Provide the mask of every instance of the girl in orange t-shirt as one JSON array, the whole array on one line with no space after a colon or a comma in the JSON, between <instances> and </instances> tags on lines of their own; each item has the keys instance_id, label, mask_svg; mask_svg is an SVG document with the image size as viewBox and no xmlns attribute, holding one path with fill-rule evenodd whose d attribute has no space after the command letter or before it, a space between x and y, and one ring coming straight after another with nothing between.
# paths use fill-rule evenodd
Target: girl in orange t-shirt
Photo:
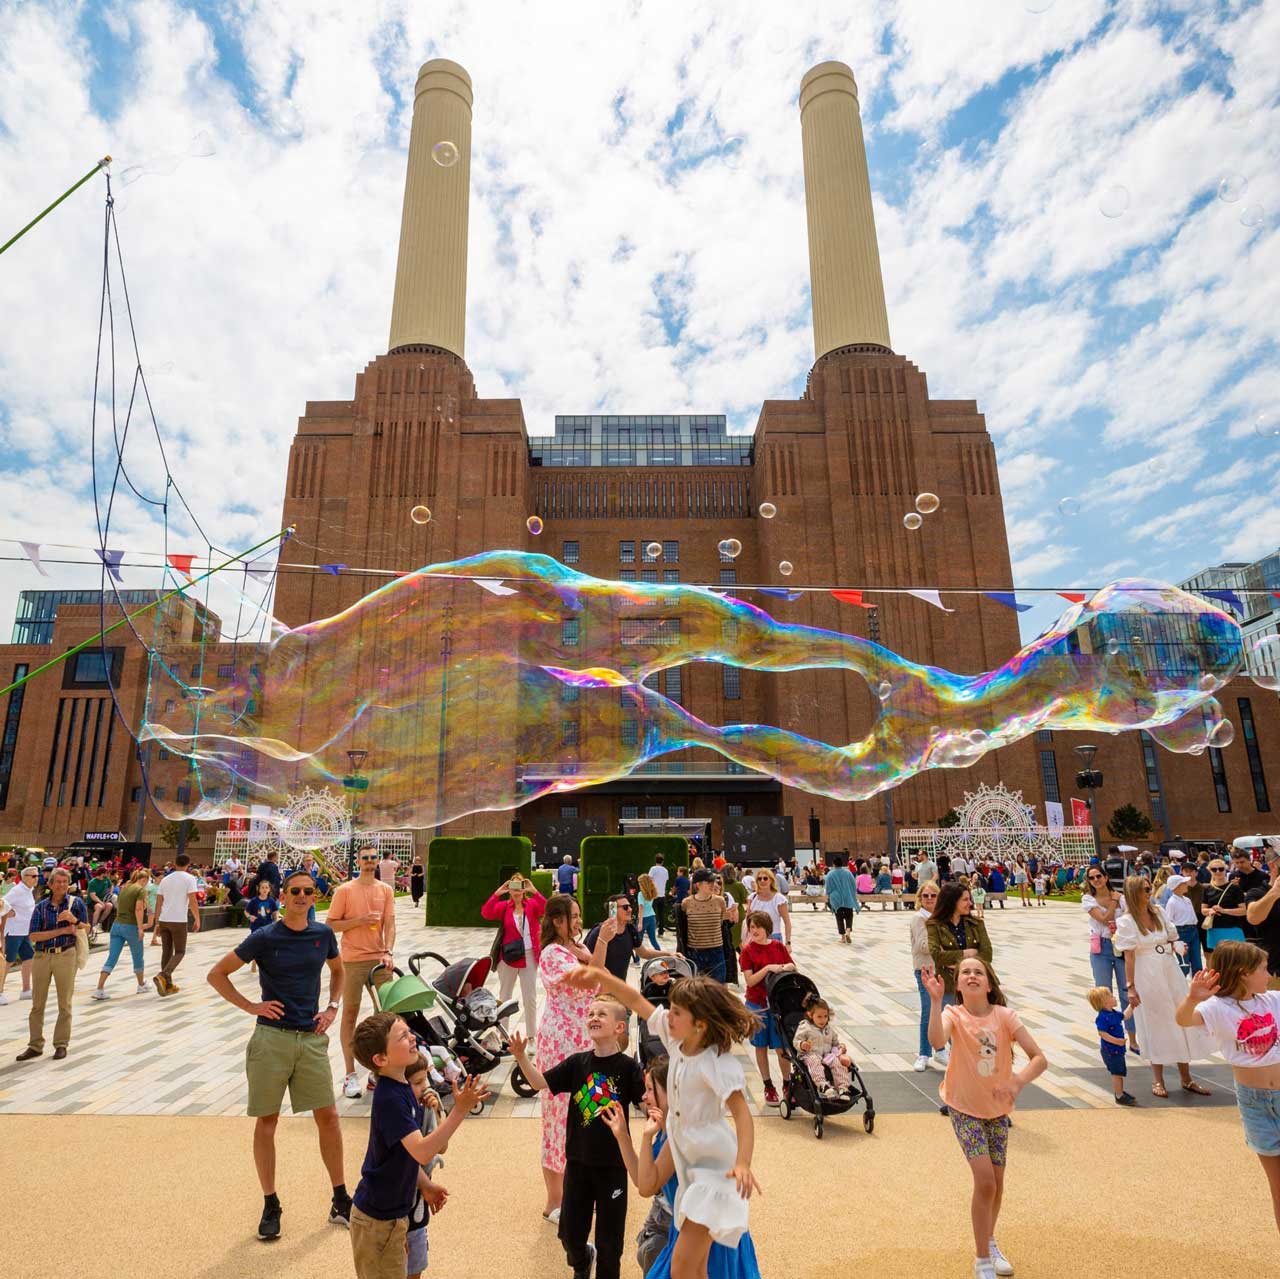
<instances>
[{"instance_id":1,"label":"girl in orange t-shirt","mask_svg":"<svg viewBox=\"0 0 1280 1279\"><path fill-rule=\"evenodd\" d=\"M1002 1202L1010 1112L1020 1091L1047 1068L1047 1060L1014 1011L1008 1007L993 970L981 957L968 952L957 967L956 1005L943 1008L944 982L932 968L921 969L921 979L931 1000L928 1034L930 1045L937 1051L950 1044L950 1057L940 1091L973 1177L971 1213L975 1244L974 1279L1013 1274L1013 1267L996 1244L995 1229ZM1021 1072L1013 1071L1013 1044L1018 1044L1030 1060Z\"/></svg>"}]
</instances>

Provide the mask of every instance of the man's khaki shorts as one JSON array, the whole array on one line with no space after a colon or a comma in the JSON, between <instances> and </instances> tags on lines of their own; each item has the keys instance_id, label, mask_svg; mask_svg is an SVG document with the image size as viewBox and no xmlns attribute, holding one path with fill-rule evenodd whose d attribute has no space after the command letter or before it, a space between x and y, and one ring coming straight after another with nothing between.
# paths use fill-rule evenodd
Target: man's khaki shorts
<instances>
[{"instance_id":1,"label":"man's khaki shorts","mask_svg":"<svg viewBox=\"0 0 1280 1279\"><path fill-rule=\"evenodd\" d=\"M368 961L343 961L343 1007L349 1019L357 1016L369 974L381 963L377 959ZM382 967L375 978L375 985L380 986L392 980L395 974L388 968Z\"/></svg>"},{"instance_id":2,"label":"man's khaki shorts","mask_svg":"<svg viewBox=\"0 0 1280 1279\"><path fill-rule=\"evenodd\" d=\"M278 1114L287 1087L293 1112L300 1113L321 1109L335 1104L333 1077L328 1055L329 1037L317 1033L257 1025L246 1049L246 1071L248 1082L248 1113L251 1118Z\"/></svg>"}]
</instances>

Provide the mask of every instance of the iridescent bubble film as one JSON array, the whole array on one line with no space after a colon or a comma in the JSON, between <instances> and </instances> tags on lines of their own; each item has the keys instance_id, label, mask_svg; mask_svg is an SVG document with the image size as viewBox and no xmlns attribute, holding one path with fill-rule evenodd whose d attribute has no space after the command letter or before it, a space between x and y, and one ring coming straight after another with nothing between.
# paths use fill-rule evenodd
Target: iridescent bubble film
<instances>
[{"instance_id":1,"label":"iridescent bubble film","mask_svg":"<svg viewBox=\"0 0 1280 1279\"><path fill-rule=\"evenodd\" d=\"M969 675L917 664L859 636L778 621L761 608L697 585L611 582L581 574L542 554L496 552L426 568L390 582L342 613L281 634L232 687L195 698L181 668L161 661L152 682L142 736L192 760L191 803L158 802L167 816L227 817L235 803L280 806L303 785L339 784L350 771L347 751L364 749L361 824L425 828L479 810L512 809L538 796L610 780L674 751L706 750L795 787L842 800L866 799L932 767L967 767L988 752L1044 729L1117 732L1142 728L1171 751L1201 750L1230 736L1219 704L1201 688L1202 676L1225 682L1241 669L1244 655L1239 626L1223 612L1173 587L1141 580L1116 582L1064 613L1057 623L994 670ZM691 663L718 663L760 672L843 670L862 678L876 707L870 729L856 742L827 742L769 723L707 724L663 692L663 673Z\"/></svg>"}]
</instances>

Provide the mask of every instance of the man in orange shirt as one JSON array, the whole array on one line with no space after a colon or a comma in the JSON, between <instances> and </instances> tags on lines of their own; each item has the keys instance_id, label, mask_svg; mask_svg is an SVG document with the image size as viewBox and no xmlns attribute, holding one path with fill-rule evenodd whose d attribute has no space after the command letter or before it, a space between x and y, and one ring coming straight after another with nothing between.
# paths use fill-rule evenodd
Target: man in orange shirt
<instances>
[{"instance_id":1,"label":"man in orange shirt","mask_svg":"<svg viewBox=\"0 0 1280 1279\"><path fill-rule=\"evenodd\" d=\"M392 979L391 964L396 932L393 888L376 877L380 853L370 844L358 851L359 876L336 888L325 922L340 936L344 978L340 1040L346 1074L343 1085L343 1095L352 1099L361 1097L362 1090L355 1068L352 1041L359 1014L363 992L370 973L380 964L387 965L374 976L375 985L381 985Z\"/></svg>"}]
</instances>

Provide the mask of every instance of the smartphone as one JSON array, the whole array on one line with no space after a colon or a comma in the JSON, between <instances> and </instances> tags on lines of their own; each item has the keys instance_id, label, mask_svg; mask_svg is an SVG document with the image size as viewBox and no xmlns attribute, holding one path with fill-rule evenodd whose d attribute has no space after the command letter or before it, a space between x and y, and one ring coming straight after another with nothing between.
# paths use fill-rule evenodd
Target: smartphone
<instances>
[{"instance_id":1,"label":"smartphone","mask_svg":"<svg viewBox=\"0 0 1280 1279\"><path fill-rule=\"evenodd\" d=\"M610 920L616 921L617 911L617 904L616 900L611 900L608 905L608 915Z\"/></svg>"},{"instance_id":2,"label":"smartphone","mask_svg":"<svg viewBox=\"0 0 1280 1279\"><path fill-rule=\"evenodd\" d=\"M518 877L513 877L509 882L508 887L509 891L521 891L523 888L523 881Z\"/></svg>"}]
</instances>

